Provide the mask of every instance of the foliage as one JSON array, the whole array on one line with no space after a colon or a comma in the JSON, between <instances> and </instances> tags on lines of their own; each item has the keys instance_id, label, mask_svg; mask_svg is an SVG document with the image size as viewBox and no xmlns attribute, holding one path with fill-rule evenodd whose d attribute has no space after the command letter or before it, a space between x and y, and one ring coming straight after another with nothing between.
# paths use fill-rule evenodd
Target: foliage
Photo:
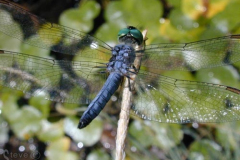
<instances>
[{"instance_id":1,"label":"foliage","mask_svg":"<svg viewBox=\"0 0 240 160\"><path fill-rule=\"evenodd\" d=\"M117 34L120 29L128 25L137 26L140 30L148 29L148 37L147 44L158 43L181 43L213 38L230 34L236 34L240 33L239 18L240 12L239 8L240 0L216 0L208 1L198 0L194 1L190 0L174 0L164 1L150 0L146 1L142 0L131 0L111 1L105 0L100 3L93 1L81 1L78 7L70 9L64 11L59 18L59 23L66 26L86 32L91 32L96 37L112 45L117 43ZM66 104L53 107L54 104L40 96L23 98L25 96L22 92L17 92L1 87L0 102L0 144L11 143L10 139L14 137L20 140L21 143L13 147L20 147L22 142L28 142L35 145L40 141L47 144L46 152L45 156L49 159L74 159L85 158L89 160L94 159L113 159L115 142L116 124L117 119L105 113L101 113L100 117L92 122L90 126L80 131L76 129L79 117L77 113L79 107ZM240 135L238 122L215 124L195 124L191 125L165 124L140 120L133 117L129 127L129 133L126 146L126 159L238 159L239 155L239 147ZM239 62L233 66L226 66L198 71L194 74L187 72L165 71L161 74L168 76L181 79L193 80L228 85L234 87L240 88L239 79ZM2 34L0 36L0 48L45 57L49 57L49 50L45 50L24 44L17 40ZM21 99L29 99L27 104L18 106ZM103 18L103 21L99 24L94 20ZM75 60L81 59L76 56ZM13 135L7 133L11 131ZM0 153L3 151L0 147Z\"/></svg>"}]
</instances>

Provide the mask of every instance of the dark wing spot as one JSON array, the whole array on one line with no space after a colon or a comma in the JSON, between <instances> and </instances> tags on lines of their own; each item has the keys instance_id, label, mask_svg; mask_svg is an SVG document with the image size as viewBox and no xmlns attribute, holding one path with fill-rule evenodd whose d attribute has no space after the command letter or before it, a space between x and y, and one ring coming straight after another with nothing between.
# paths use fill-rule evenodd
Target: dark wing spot
<instances>
[{"instance_id":1,"label":"dark wing spot","mask_svg":"<svg viewBox=\"0 0 240 160\"><path fill-rule=\"evenodd\" d=\"M232 100L226 99L225 100L225 106L227 109L231 109L234 105L231 101Z\"/></svg>"}]
</instances>

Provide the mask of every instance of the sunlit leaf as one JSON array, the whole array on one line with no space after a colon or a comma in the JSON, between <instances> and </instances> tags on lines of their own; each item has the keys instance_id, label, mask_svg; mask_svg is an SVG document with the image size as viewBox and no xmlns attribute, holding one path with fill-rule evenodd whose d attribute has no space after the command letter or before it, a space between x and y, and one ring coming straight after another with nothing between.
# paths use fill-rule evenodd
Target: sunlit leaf
<instances>
[{"instance_id":1,"label":"sunlit leaf","mask_svg":"<svg viewBox=\"0 0 240 160\"><path fill-rule=\"evenodd\" d=\"M66 11L61 15L60 20L60 24L70 27L74 29L79 30L84 32L88 32L92 29L93 25L93 19L98 15L100 11L100 7L99 4L94 1L87 1L83 3L79 9L70 9Z\"/></svg>"},{"instance_id":2,"label":"sunlit leaf","mask_svg":"<svg viewBox=\"0 0 240 160\"><path fill-rule=\"evenodd\" d=\"M78 155L76 153L68 151L70 146L70 142L71 143L69 138L62 138L56 141L52 142L51 142L47 149L46 154L48 158L48 160L56 160L56 159L60 160L64 160L68 159L75 160L79 159Z\"/></svg>"},{"instance_id":3,"label":"sunlit leaf","mask_svg":"<svg viewBox=\"0 0 240 160\"><path fill-rule=\"evenodd\" d=\"M97 142L100 138L102 133L103 127L102 121L101 121L97 118L93 120L89 126L81 130L77 128L77 127L79 120L79 119L71 117L72 118L65 118L64 123L64 129L66 133L72 137L74 141L78 143L78 142L82 142L84 145L85 146L91 146Z\"/></svg>"},{"instance_id":4,"label":"sunlit leaf","mask_svg":"<svg viewBox=\"0 0 240 160\"><path fill-rule=\"evenodd\" d=\"M96 150L92 152L88 155L86 160L110 160L110 159L109 155L102 150Z\"/></svg>"},{"instance_id":5,"label":"sunlit leaf","mask_svg":"<svg viewBox=\"0 0 240 160\"><path fill-rule=\"evenodd\" d=\"M64 133L63 126L63 122L61 121L57 123L51 123L47 121L42 121L42 125L41 129L38 133L38 138L43 141L45 142L49 142L54 141L62 137L63 137Z\"/></svg>"},{"instance_id":6,"label":"sunlit leaf","mask_svg":"<svg viewBox=\"0 0 240 160\"><path fill-rule=\"evenodd\" d=\"M213 141L209 140L205 139L207 140L195 141L192 145L191 143L190 150L190 159L221 159L222 155L221 156L222 150L222 148L218 144Z\"/></svg>"}]
</instances>

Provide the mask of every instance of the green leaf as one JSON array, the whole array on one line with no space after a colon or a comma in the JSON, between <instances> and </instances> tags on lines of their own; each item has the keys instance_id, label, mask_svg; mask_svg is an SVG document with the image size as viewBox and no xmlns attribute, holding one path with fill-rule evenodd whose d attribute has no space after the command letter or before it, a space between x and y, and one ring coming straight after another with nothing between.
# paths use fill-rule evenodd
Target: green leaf
<instances>
[{"instance_id":1,"label":"green leaf","mask_svg":"<svg viewBox=\"0 0 240 160\"><path fill-rule=\"evenodd\" d=\"M229 31L235 28L239 23L239 17L240 11L239 9L240 1L232 0L234 1L230 1L230 2L223 11L214 16L211 20L211 24L215 26L220 29L223 33L229 33Z\"/></svg>"},{"instance_id":2,"label":"green leaf","mask_svg":"<svg viewBox=\"0 0 240 160\"><path fill-rule=\"evenodd\" d=\"M204 28L202 27L198 27L194 29L190 30L184 30L180 28L179 29L175 27L171 24L171 21L167 20L162 24L161 25L159 29L161 35L166 37L170 39L172 41L179 43L184 43L193 41L197 41L199 37L199 33L200 34L203 32Z\"/></svg>"},{"instance_id":3,"label":"green leaf","mask_svg":"<svg viewBox=\"0 0 240 160\"><path fill-rule=\"evenodd\" d=\"M177 124L168 124L164 123L152 122L153 123L149 123L155 132L155 136L154 134L155 139L154 144L157 146L166 150L171 149L169 148L174 147L176 146L180 143L183 138L183 131L181 130L181 126Z\"/></svg>"},{"instance_id":4,"label":"green leaf","mask_svg":"<svg viewBox=\"0 0 240 160\"><path fill-rule=\"evenodd\" d=\"M167 150L177 145L181 141L183 137L183 133L181 130L181 129L180 125L172 124L167 124L149 121L144 121L146 125L142 125L139 121L135 121L130 125L129 129L129 133L135 137L144 147L147 147L151 145L155 145L165 150ZM134 146L137 147L139 146Z\"/></svg>"},{"instance_id":5,"label":"green leaf","mask_svg":"<svg viewBox=\"0 0 240 160\"><path fill-rule=\"evenodd\" d=\"M221 145L222 146L227 149L226 151L231 149L232 150L236 153L239 153L239 150L240 146L238 142L240 141L240 123L238 122L229 122L231 123L227 123L219 124L216 130L216 138Z\"/></svg>"},{"instance_id":6,"label":"green leaf","mask_svg":"<svg viewBox=\"0 0 240 160\"><path fill-rule=\"evenodd\" d=\"M195 141L191 144L190 149L189 148L190 154L189 158L190 160L201 159L221 159L222 155L222 153L221 155L222 150L221 146L220 146L216 143L212 141L205 139L207 140Z\"/></svg>"},{"instance_id":7,"label":"green leaf","mask_svg":"<svg viewBox=\"0 0 240 160\"><path fill-rule=\"evenodd\" d=\"M78 142L82 142L85 146L91 146L100 140L101 134L102 136L103 126L102 121L97 118L92 121L89 125L83 129L78 129L77 126L79 121L80 120L74 117L66 117L64 121L64 129L67 134L72 137L73 140L78 143Z\"/></svg>"},{"instance_id":8,"label":"green leaf","mask_svg":"<svg viewBox=\"0 0 240 160\"><path fill-rule=\"evenodd\" d=\"M43 141L45 142L49 142L54 141L64 136L63 123L63 121L60 121L56 123L51 123L45 120L40 124L42 124L41 129L38 133L38 138Z\"/></svg>"},{"instance_id":9,"label":"green leaf","mask_svg":"<svg viewBox=\"0 0 240 160\"><path fill-rule=\"evenodd\" d=\"M196 77L198 81L211 83L218 84L222 84L233 87L239 87L238 78L238 74L235 69L229 66L221 66L223 67L219 67L207 69L201 70L196 73Z\"/></svg>"},{"instance_id":10,"label":"green leaf","mask_svg":"<svg viewBox=\"0 0 240 160\"><path fill-rule=\"evenodd\" d=\"M82 19L87 20L95 18L100 12L100 8L101 9L99 4L96 1L92 0L90 1L85 1L81 4L80 5L79 10L82 14L82 16L83 14Z\"/></svg>"},{"instance_id":11,"label":"green leaf","mask_svg":"<svg viewBox=\"0 0 240 160\"><path fill-rule=\"evenodd\" d=\"M67 26L71 28L85 32L89 32L92 29L93 25L93 19L98 15L100 11L100 7L99 4L94 1L87 1L79 8L81 9L70 9L65 11L60 17L60 24Z\"/></svg>"},{"instance_id":12,"label":"green leaf","mask_svg":"<svg viewBox=\"0 0 240 160\"><path fill-rule=\"evenodd\" d=\"M190 30L196 28L195 25L198 22L196 22L190 18L190 17L186 15L180 10L173 10L170 15L169 19L170 19L172 25L176 28L180 30Z\"/></svg>"},{"instance_id":13,"label":"green leaf","mask_svg":"<svg viewBox=\"0 0 240 160\"><path fill-rule=\"evenodd\" d=\"M15 120L15 118L18 114L18 106L16 102L18 97L16 94L16 92L9 93L10 88L6 90L2 90L5 91L1 96L1 100L3 104L2 110L2 114L5 118L6 120L10 122Z\"/></svg>"},{"instance_id":14,"label":"green leaf","mask_svg":"<svg viewBox=\"0 0 240 160\"><path fill-rule=\"evenodd\" d=\"M100 149L96 150L95 150L92 152L87 156L87 160L110 160L110 158L108 154L102 150Z\"/></svg>"},{"instance_id":15,"label":"green leaf","mask_svg":"<svg viewBox=\"0 0 240 160\"><path fill-rule=\"evenodd\" d=\"M150 137L148 134L148 128L141 123L139 123L141 122L136 120L132 122L129 127L129 133L132 135L140 142L142 146L147 147L153 144L154 140L151 135ZM137 147L139 146L134 146Z\"/></svg>"},{"instance_id":16,"label":"green leaf","mask_svg":"<svg viewBox=\"0 0 240 160\"><path fill-rule=\"evenodd\" d=\"M106 20L110 22L119 22L123 24L128 25L137 26L139 29L139 26L150 26L152 22L157 22L160 18L163 12L161 4L157 1L153 0L144 1L132 0L131 1L127 0L122 0L124 1L113 1L109 4L105 13Z\"/></svg>"},{"instance_id":17,"label":"green leaf","mask_svg":"<svg viewBox=\"0 0 240 160\"><path fill-rule=\"evenodd\" d=\"M77 154L73 152L68 151L70 147L70 144L71 142L69 138L63 137L65 138L58 139L57 141L51 142L47 149L46 155L48 160L78 160L79 158Z\"/></svg>"},{"instance_id":18,"label":"green leaf","mask_svg":"<svg viewBox=\"0 0 240 160\"><path fill-rule=\"evenodd\" d=\"M116 22L112 23L114 22L108 22L110 23L106 23L101 26L98 30L96 35L94 35L108 44L112 45L112 46L116 44L117 44L118 41L117 36L118 33L121 28L125 28L127 26L124 26L120 27L122 26L118 23Z\"/></svg>"},{"instance_id":19,"label":"green leaf","mask_svg":"<svg viewBox=\"0 0 240 160\"><path fill-rule=\"evenodd\" d=\"M195 1L189 0L182 0L182 4L181 7L182 11L184 14L184 15L193 20L195 20L199 18L199 17L203 15L206 10L206 7L203 1L201 0L193 0Z\"/></svg>"},{"instance_id":20,"label":"green leaf","mask_svg":"<svg viewBox=\"0 0 240 160\"><path fill-rule=\"evenodd\" d=\"M24 139L28 139L33 136L40 130L41 126L42 115L37 109L30 106L23 106L22 109L19 109L16 114L14 118L10 123L14 132L19 138Z\"/></svg>"},{"instance_id":21,"label":"green leaf","mask_svg":"<svg viewBox=\"0 0 240 160\"><path fill-rule=\"evenodd\" d=\"M50 107L51 101L47 100L46 98L47 94L46 96L45 93L41 92L42 93L30 98L29 103L29 104L33 106L42 112L43 116L46 117L47 117L50 111Z\"/></svg>"}]
</instances>

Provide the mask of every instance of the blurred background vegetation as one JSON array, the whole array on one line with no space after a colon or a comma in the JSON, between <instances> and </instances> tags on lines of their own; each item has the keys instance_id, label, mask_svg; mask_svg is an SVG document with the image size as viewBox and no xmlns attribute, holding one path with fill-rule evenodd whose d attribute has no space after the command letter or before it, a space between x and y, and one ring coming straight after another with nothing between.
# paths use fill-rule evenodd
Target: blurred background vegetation
<instances>
[{"instance_id":1,"label":"blurred background vegetation","mask_svg":"<svg viewBox=\"0 0 240 160\"><path fill-rule=\"evenodd\" d=\"M117 32L128 25L137 26L140 30L148 29L148 37L147 44L160 43L182 43L240 33L240 0L121 0L117 1L103 0L90 0L82 1L68 0L64 1L50 0L18 0L18 4L35 14L49 21L73 28L93 35L111 45L117 44ZM80 114L76 114L76 109L59 106L41 96L33 97L28 97L21 92L1 87L0 94L0 159L4 159L4 153L10 158L10 154L6 154L6 150L12 153L38 153L34 159L56 159L61 160L72 159L103 160L114 159L115 138L118 118L117 113L111 114L104 112L86 128L80 131L76 128L80 115L85 108L80 108ZM240 122L204 124L188 124L182 125L161 123L132 119L130 123L126 147L126 159L200 159L240 159ZM166 71L162 73L171 77L227 85L233 87L240 88L239 77L239 70L240 64L201 70L193 73L187 72ZM50 51L37 48L23 44L19 41L0 33L0 48L45 57L49 57ZM32 159L29 157L21 159Z\"/></svg>"}]
</instances>

